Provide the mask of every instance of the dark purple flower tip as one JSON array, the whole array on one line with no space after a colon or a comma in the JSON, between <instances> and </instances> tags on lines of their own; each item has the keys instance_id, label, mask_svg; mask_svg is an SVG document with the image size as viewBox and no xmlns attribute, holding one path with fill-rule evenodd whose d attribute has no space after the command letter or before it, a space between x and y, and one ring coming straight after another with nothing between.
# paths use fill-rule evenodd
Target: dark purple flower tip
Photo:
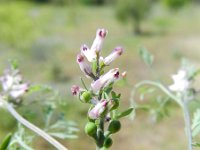
<instances>
[{"instance_id":1,"label":"dark purple flower tip","mask_svg":"<svg viewBox=\"0 0 200 150\"><path fill-rule=\"evenodd\" d=\"M84 56L83 56L80 54L78 54L77 57L77 63L80 63L84 61Z\"/></svg>"},{"instance_id":2,"label":"dark purple flower tip","mask_svg":"<svg viewBox=\"0 0 200 150\"><path fill-rule=\"evenodd\" d=\"M71 91L74 96L78 95L80 91L80 87L76 85L74 85L71 87Z\"/></svg>"}]
</instances>

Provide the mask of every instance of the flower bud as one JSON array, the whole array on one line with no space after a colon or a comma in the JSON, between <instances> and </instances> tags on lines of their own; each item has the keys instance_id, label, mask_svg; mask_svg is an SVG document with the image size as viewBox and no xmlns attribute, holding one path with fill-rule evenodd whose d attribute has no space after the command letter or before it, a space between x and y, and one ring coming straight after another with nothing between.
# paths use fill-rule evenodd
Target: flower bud
<instances>
[{"instance_id":1,"label":"flower bud","mask_svg":"<svg viewBox=\"0 0 200 150\"><path fill-rule=\"evenodd\" d=\"M74 96L75 96L79 95L80 91L80 87L76 85L74 85L71 87L71 91Z\"/></svg>"},{"instance_id":2,"label":"flower bud","mask_svg":"<svg viewBox=\"0 0 200 150\"><path fill-rule=\"evenodd\" d=\"M85 127L85 133L89 135L90 136L94 136L97 130L97 127L95 123L93 122L88 122Z\"/></svg>"},{"instance_id":3,"label":"flower bud","mask_svg":"<svg viewBox=\"0 0 200 150\"><path fill-rule=\"evenodd\" d=\"M84 102L88 103L91 99L91 93L87 91L86 91L81 94L81 98Z\"/></svg>"},{"instance_id":4,"label":"flower bud","mask_svg":"<svg viewBox=\"0 0 200 150\"><path fill-rule=\"evenodd\" d=\"M122 55L123 51L124 51L122 47L116 47L112 53L107 56L104 60L104 64L107 65L108 65L121 55Z\"/></svg>"},{"instance_id":5,"label":"flower bud","mask_svg":"<svg viewBox=\"0 0 200 150\"><path fill-rule=\"evenodd\" d=\"M97 119L103 114L107 107L108 102L105 100L103 100L101 101L95 105L95 107L90 110L88 114L89 118L93 119Z\"/></svg>"},{"instance_id":6,"label":"flower bud","mask_svg":"<svg viewBox=\"0 0 200 150\"><path fill-rule=\"evenodd\" d=\"M81 49L81 54L82 54L86 57L89 62L91 62L95 61L97 56L95 51L90 50L88 46L84 44L84 45L81 46L80 51Z\"/></svg>"},{"instance_id":7,"label":"flower bud","mask_svg":"<svg viewBox=\"0 0 200 150\"><path fill-rule=\"evenodd\" d=\"M113 142L111 138L109 137L105 139L103 147L104 146L106 148L108 148L112 146Z\"/></svg>"},{"instance_id":8,"label":"flower bud","mask_svg":"<svg viewBox=\"0 0 200 150\"><path fill-rule=\"evenodd\" d=\"M82 72L88 77L88 76L93 78L94 76L92 72L92 70L90 66L85 62L84 57L83 55L79 54L77 56L77 62L79 65Z\"/></svg>"},{"instance_id":9,"label":"flower bud","mask_svg":"<svg viewBox=\"0 0 200 150\"><path fill-rule=\"evenodd\" d=\"M127 72L125 71L121 74L122 78L126 78L127 74Z\"/></svg>"},{"instance_id":10,"label":"flower bud","mask_svg":"<svg viewBox=\"0 0 200 150\"><path fill-rule=\"evenodd\" d=\"M109 130L111 134L115 133L119 131L121 127L121 125L120 121L116 120L112 120L109 125L108 128L108 132Z\"/></svg>"},{"instance_id":11,"label":"flower bud","mask_svg":"<svg viewBox=\"0 0 200 150\"><path fill-rule=\"evenodd\" d=\"M93 51L97 53L98 52L101 50L104 39L106 36L108 32L106 29L98 29L96 33L96 37L91 47L91 51Z\"/></svg>"},{"instance_id":12,"label":"flower bud","mask_svg":"<svg viewBox=\"0 0 200 150\"><path fill-rule=\"evenodd\" d=\"M91 83L91 87L94 92L97 92L101 89L107 86L111 83L115 81L115 80L119 78L119 69L117 68L113 69L110 70L110 71L103 75L97 80Z\"/></svg>"}]
</instances>

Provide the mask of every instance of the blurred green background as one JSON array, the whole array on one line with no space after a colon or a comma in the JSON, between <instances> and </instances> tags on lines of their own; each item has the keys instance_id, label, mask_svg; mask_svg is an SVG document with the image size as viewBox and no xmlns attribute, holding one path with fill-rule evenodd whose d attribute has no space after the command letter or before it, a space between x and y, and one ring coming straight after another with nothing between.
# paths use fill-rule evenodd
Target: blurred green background
<instances>
[{"instance_id":1,"label":"blurred green background","mask_svg":"<svg viewBox=\"0 0 200 150\"><path fill-rule=\"evenodd\" d=\"M129 106L129 102L130 92L134 84L139 81L145 79L149 79L160 80L167 85L172 83L170 75L176 72L180 65L181 58L186 57L194 64L198 67L200 56L200 5L198 0L120 0L25 0L0 0L0 71L8 65L8 59L18 59L21 71L26 79L34 83L41 83L50 85L59 90L66 105L59 109L66 114L66 118L77 122L80 129L79 139L62 141L70 150L92 150L95 146L92 140L84 134L82 130L86 121L86 117L88 106L83 105L74 97L70 94L70 87L74 84L82 84L79 80L83 75L76 62L76 56L79 51L80 46L85 43L91 45L95 36L96 28L104 28L108 29L109 33L103 46L102 55L105 56L111 52L114 47L120 45L125 48L125 53L116 61L110 67L119 67L123 71L128 71L127 79L130 85L124 86L116 86L117 91L122 93L122 110ZM133 122L128 119L122 119L122 125L123 127L119 133L114 136L114 142L112 150L147 150L182 150L186 149L186 140L184 130L184 125L180 109L172 104L170 107L170 117L166 118L157 124L153 124L147 112L143 111L137 111L137 117ZM6 133L16 128L16 123L12 117L5 111L1 109L0 126L0 142ZM153 67L153 71L148 69L139 57L138 50L141 46L145 47L154 55L155 59ZM25 112L31 109L31 121L39 125L42 119L39 114L41 110L34 105L30 105L23 108L18 109L19 112ZM49 144L41 139L34 141L34 146L36 150L53 149ZM139 103L152 103L153 99L147 99Z\"/></svg>"}]
</instances>

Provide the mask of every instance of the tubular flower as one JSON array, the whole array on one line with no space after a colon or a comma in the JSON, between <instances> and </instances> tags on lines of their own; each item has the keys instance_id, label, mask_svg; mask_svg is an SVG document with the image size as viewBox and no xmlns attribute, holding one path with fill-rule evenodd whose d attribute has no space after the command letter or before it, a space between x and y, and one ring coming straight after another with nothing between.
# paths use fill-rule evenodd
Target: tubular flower
<instances>
[{"instance_id":1,"label":"tubular flower","mask_svg":"<svg viewBox=\"0 0 200 150\"><path fill-rule=\"evenodd\" d=\"M105 110L106 110L108 102L105 100L101 100L100 102L96 104L94 108L93 108L88 112L88 116L92 119L98 119Z\"/></svg>"},{"instance_id":2,"label":"tubular flower","mask_svg":"<svg viewBox=\"0 0 200 150\"><path fill-rule=\"evenodd\" d=\"M87 76L94 78L94 73L93 75L92 70L90 66L85 62L84 57L83 55L79 54L77 56L77 62L79 65L82 72Z\"/></svg>"},{"instance_id":3,"label":"tubular flower","mask_svg":"<svg viewBox=\"0 0 200 150\"><path fill-rule=\"evenodd\" d=\"M81 54L85 56L89 62L91 62L95 61L97 56L95 51L90 50L88 46L84 44L85 45L82 45L80 49L81 53Z\"/></svg>"},{"instance_id":4,"label":"tubular flower","mask_svg":"<svg viewBox=\"0 0 200 150\"><path fill-rule=\"evenodd\" d=\"M91 47L91 51L96 52L96 53L100 52L103 44L103 42L108 32L106 29L98 29L96 33L96 37L94 41L93 42L92 46Z\"/></svg>"},{"instance_id":5,"label":"tubular flower","mask_svg":"<svg viewBox=\"0 0 200 150\"><path fill-rule=\"evenodd\" d=\"M124 51L122 47L116 47L111 54L109 54L106 58L105 56L104 63L106 65L108 65L121 55L122 55L123 51Z\"/></svg>"},{"instance_id":6,"label":"tubular flower","mask_svg":"<svg viewBox=\"0 0 200 150\"><path fill-rule=\"evenodd\" d=\"M188 89L189 89L191 83L188 79L187 77L187 73L186 70L180 70L179 69L178 74L174 75L172 75L172 80L173 78L174 84L170 86L169 85L169 89L172 91L179 92L183 92L187 90Z\"/></svg>"},{"instance_id":7,"label":"tubular flower","mask_svg":"<svg viewBox=\"0 0 200 150\"><path fill-rule=\"evenodd\" d=\"M22 76L20 75L18 70L7 70L6 72L5 70L4 76L1 77L0 80L4 91L8 93L11 97L16 98L20 97L21 96L27 91L29 86L28 85L27 83L23 83L22 78Z\"/></svg>"},{"instance_id":8,"label":"tubular flower","mask_svg":"<svg viewBox=\"0 0 200 150\"><path fill-rule=\"evenodd\" d=\"M93 91L93 92L97 92L104 87L108 86L109 84L113 82L117 79L119 78L119 69L117 68L113 69L110 70L110 71L103 75L97 80L91 83L91 87Z\"/></svg>"}]
</instances>

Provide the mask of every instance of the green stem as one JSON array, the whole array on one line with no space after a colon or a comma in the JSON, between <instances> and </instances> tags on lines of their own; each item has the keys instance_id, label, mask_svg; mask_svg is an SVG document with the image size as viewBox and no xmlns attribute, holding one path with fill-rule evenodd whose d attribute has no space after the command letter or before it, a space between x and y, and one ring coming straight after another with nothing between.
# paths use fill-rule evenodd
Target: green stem
<instances>
[{"instance_id":1,"label":"green stem","mask_svg":"<svg viewBox=\"0 0 200 150\"><path fill-rule=\"evenodd\" d=\"M183 107L182 107L184 115L185 127L186 134L188 142L188 150L192 150L192 137L191 124L189 111L188 107L187 103L188 104L187 102L183 101Z\"/></svg>"},{"instance_id":2,"label":"green stem","mask_svg":"<svg viewBox=\"0 0 200 150\"><path fill-rule=\"evenodd\" d=\"M181 107L182 105L182 103L180 99L178 98L168 90L165 86L160 83L148 80L143 80L145 81L142 81L138 83L134 86L134 88L131 93L131 99L130 99L132 104L133 104L133 100L135 95L136 88L137 89L141 86L146 85L150 85L158 87L160 89L171 98L177 102Z\"/></svg>"},{"instance_id":3,"label":"green stem","mask_svg":"<svg viewBox=\"0 0 200 150\"><path fill-rule=\"evenodd\" d=\"M3 102L3 104L13 117L19 122L28 128L42 137L56 148L56 149L61 150L69 150L65 147L52 137L42 130L28 121L24 118L16 111L12 105L12 104L7 103L6 101L0 98L0 102Z\"/></svg>"}]
</instances>

